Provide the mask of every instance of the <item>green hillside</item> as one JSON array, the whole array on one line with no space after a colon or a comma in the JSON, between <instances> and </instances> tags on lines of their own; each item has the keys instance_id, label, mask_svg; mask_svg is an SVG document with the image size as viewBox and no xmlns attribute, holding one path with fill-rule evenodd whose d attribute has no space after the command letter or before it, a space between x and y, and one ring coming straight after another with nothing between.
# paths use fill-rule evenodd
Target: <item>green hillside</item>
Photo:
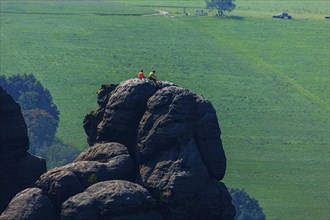
<instances>
[{"instance_id":1,"label":"green hillside","mask_svg":"<svg viewBox=\"0 0 330 220\"><path fill-rule=\"evenodd\" d=\"M95 94L101 84L116 83L134 77L141 68L147 72L155 69L160 79L174 82L210 99L217 111L228 161L227 173L224 181L228 186L242 188L259 201L268 219L311 219L330 219L329 176L330 171L329 152L329 47L329 21L323 18L329 13L328 1L312 1L308 3L299 1L245 1L237 2L237 9L224 19L214 18L214 12L209 12L209 16L193 16L194 9L205 7L203 1L128 1L0 1L1 10L0 74L8 76L18 73L33 73L51 93L60 111L60 125L57 136L81 149L87 146L82 124L83 116L97 108ZM295 19L287 20L270 18L286 9ZM155 13L159 10L170 11L170 16L136 16ZM184 7L190 12L190 16L183 16Z\"/></svg>"}]
</instances>

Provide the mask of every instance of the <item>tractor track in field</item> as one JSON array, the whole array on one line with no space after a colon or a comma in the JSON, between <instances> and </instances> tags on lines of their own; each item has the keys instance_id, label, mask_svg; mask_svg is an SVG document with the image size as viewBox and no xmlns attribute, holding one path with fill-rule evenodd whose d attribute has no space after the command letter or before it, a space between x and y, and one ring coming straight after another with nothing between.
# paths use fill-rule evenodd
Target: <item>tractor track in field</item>
<instances>
[{"instance_id":1,"label":"tractor track in field","mask_svg":"<svg viewBox=\"0 0 330 220\"><path fill-rule=\"evenodd\" d=\"M50 12L30 12L12 11L0 11L0 14L17 14L36 15L45 15L64 16L166 16L170 14L166 11L162 11L160 9L158 13L144 14L122 14L104 13L68 13Z\"/></svg>"}]
</instances>

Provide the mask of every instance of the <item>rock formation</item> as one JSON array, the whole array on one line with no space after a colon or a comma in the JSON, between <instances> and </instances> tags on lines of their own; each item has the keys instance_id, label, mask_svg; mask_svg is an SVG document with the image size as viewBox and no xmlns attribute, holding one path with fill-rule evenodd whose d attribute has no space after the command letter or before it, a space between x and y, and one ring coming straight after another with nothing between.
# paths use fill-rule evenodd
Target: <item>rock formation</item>
<instances>
[{"instance_id":1,"label":"rock formation","mask_svg":"<svg viewBox=\"0 0 330 220\"><path fill-rule=\"evenodd\" d=\"M19 104L15 102L11 96L0 86L0 213L5 209L12 198L19 192L24 189L32 186L42 173L46 172L46 160L30 155L27 151L29 147L29 141L27 133L27 128L21 112Z\"/></svg>"},{"instance_id":2,"label":"rock formation","mask_svg":"<svg viewBox=\"0 0 330 220\"><path fill-rule=\"evenodd\" d=\"M128 153L127 149L124 145L117 143L100 143L90 147L80 154L74 162L62 167L55 168L42 175L36 183L36 186L43 190L43 191L53 203L56 211L60 212L62 203L72 196L82 192L91 185L95 183L110 180L132 180L134 176L134 165Z\"/></svg>"},{"instance_id":3,"label":"rock formation","mask_svg":"<svg viewBox=\"0 0 330 220\"><path fill-rule=\"evenodd\" d=\"M7 208L5 212L0 216L0 220L46 220L44 219L51 220L55 220L55 214L53 206L51 202L43 193L41 189L35 188L29 188L22 191L15 196L10 203Z\"/></svg>"},{"instance_id":4,"label":"rock formation","mask_svg":"<svg viewBox=\"0 0 330 220\"><path fill-rule=\"evenodd\" d=\"M97 96L99 108L86 116L84 122L84 128L88 137L88 142L91 146L81 153L73 163L49 171L41 176L32 190L39 193L38 189L42 189L42 195L50 200L52 205L47 205L47 210L54 210L56 219L68 220L129 219L179 219L207 219L233 219L235 212L230 196L225 185L219 181L225 176L226 164L226 159L220 136L220 130L215 110L210 102L198 95L186 89L179 87L172 83L145 79L130 79L118 85L103 85ZM13 202L17 204L26 202L28 197L16 196L4 214L10 212Z\"/></svg>"},{"instance_id":5,"label":"rock formation","mask_svg":"<svg viewBox=\"0 0 330 220\"><path fill-rule=\"evenodd\" d=\"M138 184L122 180L111 180L98 183L95 184L84 191L84 192L70 198L62 204L61 219L125 219L158 220L163 219L161 215L157 212L152 210L155 205L155 201L147 190ZM130 214L126 213L130 212Z\"/></svg>"},{"instance_id":6,"label":"rock formation","mask_svg":"<svg viewBox=\"0 0 330 220\"><path fill-rule=\"evenodd\" d=\"M85 117L84 127L88 136L89 145L99 142L118 142L124 144L129 150L131 156L138 168L138 174L134 181L146 188L156 200L158 210L165 219L231 219L234 211L230 201L230 197L223 183L218 182L224 177L226 166L226 160L220 137L220 130L215 110L210 102L202 97L168 82L156 82L146 79L132 79L124 82L117 86L105 86L99 91L98 101L100 108Z\"/></svg>"}]
</instances>

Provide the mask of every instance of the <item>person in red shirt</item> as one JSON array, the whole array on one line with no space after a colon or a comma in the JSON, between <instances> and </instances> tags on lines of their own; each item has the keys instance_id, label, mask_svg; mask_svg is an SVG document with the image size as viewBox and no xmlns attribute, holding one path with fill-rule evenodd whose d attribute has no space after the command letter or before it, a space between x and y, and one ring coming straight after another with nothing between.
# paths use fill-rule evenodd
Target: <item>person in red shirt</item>
<instances>
[{"instance_id":1,"label":"person in red shirt","mask_svg":"<svg viewBox=\"0 0 330 220\"><path fill-rule=\"evenodd\" d=\"M138 74L138 78L140 79L145 78L143 70L141 70Z\"/></svg>"}]
</instances>

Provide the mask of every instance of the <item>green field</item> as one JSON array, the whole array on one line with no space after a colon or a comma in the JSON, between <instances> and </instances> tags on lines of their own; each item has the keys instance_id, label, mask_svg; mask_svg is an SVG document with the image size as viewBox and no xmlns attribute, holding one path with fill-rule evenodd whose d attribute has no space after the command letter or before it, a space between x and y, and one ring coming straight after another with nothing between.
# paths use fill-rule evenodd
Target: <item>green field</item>
<instances>
[{"instance_id":1,"label":"green field","mask_svg":"<svg viewBox=\"0 0 330 220\"><path fill-rule=\"evenodd\" d=\"M204 96L211 101L216 108L222 132L222 137L228 160L228 168L224 182L231 187L243 188L259 201L268 219L290 220L295 219L325 220L330 219L330 213L329 110L329 74L330 22L323 17L330 14L328 1L238 1L236 10L224 19L214 18L214 12L209 12L209 16L193 16L194 10L205 6L203 1L81 1L4 1L0 0L0 74L8 76L18 73L33 73L51 93L60 111L60 125L57 136L81 149L87 146L82 124L83 116L96 108L96 93L101 84L116 83L134 77L141 68L147 71L155 69L160 79L174 82ZM286 9L295 18L291 20L271 19L272 15L278 14ZM159 10L169 11L171 16L136 16L155 13ZM183 16L183 7L190 12L190 16Z\"/></svg>"}]
</instances>

